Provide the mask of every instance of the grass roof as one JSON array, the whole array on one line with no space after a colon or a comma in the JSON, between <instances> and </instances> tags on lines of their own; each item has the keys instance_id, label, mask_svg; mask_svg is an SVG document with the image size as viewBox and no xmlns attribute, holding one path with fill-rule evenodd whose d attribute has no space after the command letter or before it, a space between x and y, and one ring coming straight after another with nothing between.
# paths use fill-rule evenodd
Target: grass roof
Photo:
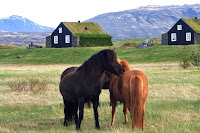
<instances>
[{"instance_id":1,"label":"grass roof","mask_svg":"<svg viewBox=\"0 0 200 133\"><path fill-rule=\"evenodd\" d=\"M106 34L106 33L97 23L93 22L79 22L81 23L77 22L63 22L64 25L71 31L73 35L75 35L79 36L83 34Z\"/></svg>"},{"instance_id":2,"label":"grass roof","mask_svg":"<svg viewBox=\"0 0 200 133\"><path fill-rule=\"evenodd\" d=\"M182 20L192 28L196 33L200 33L200 19L193 19L183 18Z\"/></svg>"}]
</instances>

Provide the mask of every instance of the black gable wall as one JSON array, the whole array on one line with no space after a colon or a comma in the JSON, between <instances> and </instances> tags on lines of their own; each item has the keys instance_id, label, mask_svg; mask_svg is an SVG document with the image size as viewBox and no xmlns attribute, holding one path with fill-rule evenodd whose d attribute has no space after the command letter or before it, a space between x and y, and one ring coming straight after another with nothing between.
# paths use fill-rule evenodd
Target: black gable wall
<instances>
[{"instance_id":1,"label":"black gable wall","mask_svg":"<svg viewBox=\"0 0 200 133\"><path fill-rule=\"evenodd\" d=\"M190 27L181 19L169 30L168 35L168 44L171 45L185 45L194 44L194 35L195 31ZM172 40L171 42L171 33L176 33L177 40L173 42ZM191 32L191 41L186 41L186 34L187 32ZM182 25L182 30L177 30L177 25Z\"/></svg>"},{"instance_id":2,"label":"black gable wall","mask_svg":"<svg viewBox=\"0 0 200 133\"><path fill-rule=\"evenodd\" d=\"M61 22L59 26L55 29L51 36L51 41L52 47L58 48L65 47L72 47L72 34L65 25ZM70 43L65 43L65 35L70 35ZM54 36L58 36L58 44L54 44ZM62 28L62 33L59 33L59 28Z\"/></svg>"}]
</instances>

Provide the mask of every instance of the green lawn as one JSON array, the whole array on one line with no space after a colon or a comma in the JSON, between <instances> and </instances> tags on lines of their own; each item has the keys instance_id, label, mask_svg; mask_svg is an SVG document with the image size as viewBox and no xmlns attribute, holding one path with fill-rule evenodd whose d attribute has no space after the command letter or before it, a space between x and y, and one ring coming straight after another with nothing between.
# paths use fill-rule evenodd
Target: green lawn
<instances>
[{"instance_id":1,"label":"green lawn","mask_svg":"<svg viewBox=\"0 0 200 133\"><path fill-rule=\"evenodd\" d=\"M178 62L183 56L188 58L190 56L191 52L197 48L200 48L200 45L190 45L188 46L156 46L147 48L139 49L132 47L83 47L73 48L75 47L67 48L53 48L31 49L20 48L4 49L0 49L0 60L1 64L80 64L84 62L86 60L92 55L103 49L107 48L116 49L115 51L120 59L125 59L130 63L145 63L166 62ZM17 58L20 54L23 58Z\"/></svg>"}]
</instances>

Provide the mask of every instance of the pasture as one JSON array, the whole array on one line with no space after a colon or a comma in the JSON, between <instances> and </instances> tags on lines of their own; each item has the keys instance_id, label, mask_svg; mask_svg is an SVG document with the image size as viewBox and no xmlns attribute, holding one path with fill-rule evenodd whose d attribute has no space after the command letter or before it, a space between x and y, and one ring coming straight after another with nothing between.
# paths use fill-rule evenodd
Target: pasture
<instances>
[{"instance_id":1,"label":"pasture","mask_svg":"<svg viewBox=\"0 0 200 133\"><path fill-rule=\"evenodd\" d=\"M64 63L56 64L39 65L33 64L15 63L11 64L12 60L11 57L2 58L3 64L0 64L0 132L14 132L18 133L31 132L55 133L56 132L77 132L74 124L69 125L67 128L63 126L63 120L64 116L63 109L63 102L58 87L61 73L68 67L73 66L79 66L78 62L73 65L65 64ZM132 69L141 70L147 74L149 85L149 94L147 99L145 129L144 131L136 130L133 132L156 133L171 133L200 132L200 70L197 68L191 68L184 70L180 68L177 62L172 63L166 62L159 63L153 61L153 63L130 63ZM95 130L94 118L93 113L93 109L85 106L84 112L84 116L80 132L106 132L117 133L121 132L126 133L132 132L130 118L128 113L129 124L124 124L124 118L122 110L123 104L118 103L115 122L113 127L110 126L111 118L111 110L109 98L109 90L103 90L100 96L99 121L100 122L101 130ZM30 78L35 78L40 80L44 80L48 83L46 90L36 92L32 91L17 91L10 88L8 84L12 81L17 81L20 79L28 80ZM122 58L124 53L117 52ZM16 51L10 54L14 57L16 53ZM5 60L9 60L11 63L5 63ZM24 57L28 53L22 53ZM34 54L34 50L33 52L30 54Z\"/></svg>"}]
</instances>

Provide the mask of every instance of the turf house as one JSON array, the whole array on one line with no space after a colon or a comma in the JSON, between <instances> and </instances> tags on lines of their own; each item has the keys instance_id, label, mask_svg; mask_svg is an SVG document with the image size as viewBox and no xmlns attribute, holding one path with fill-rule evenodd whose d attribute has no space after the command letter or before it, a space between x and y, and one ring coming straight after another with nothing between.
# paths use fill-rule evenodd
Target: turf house
<instances>
[{"instance_id":1,"label":"turf house","mask_svg":"<svg viewBox=\"0 0 200 133\"><path fill-rule=\"evenodd\" d=\"M55 29L51 35L46 37L46 47L48 48L52 47L55 48L70 47L89 46L108 46L112 45L112 36L107 34L106 33L97 23L91 22L82 22L78 21L80 22L61 22L57 28Z\"/></svg>"},{"instance_id":2,"label":"turf house","mask_svg":"<svg viewBox=\"0 0 200 133\"><path fill-rule=\"evenodd\" d=\"M185 18L183 18L179 20L178 21L167 33L162 34L162 39L161 44L164 45L183 45L196 44L200 44L200 19L195 18L191 19Z\"/></svg>"}]
</instances>

